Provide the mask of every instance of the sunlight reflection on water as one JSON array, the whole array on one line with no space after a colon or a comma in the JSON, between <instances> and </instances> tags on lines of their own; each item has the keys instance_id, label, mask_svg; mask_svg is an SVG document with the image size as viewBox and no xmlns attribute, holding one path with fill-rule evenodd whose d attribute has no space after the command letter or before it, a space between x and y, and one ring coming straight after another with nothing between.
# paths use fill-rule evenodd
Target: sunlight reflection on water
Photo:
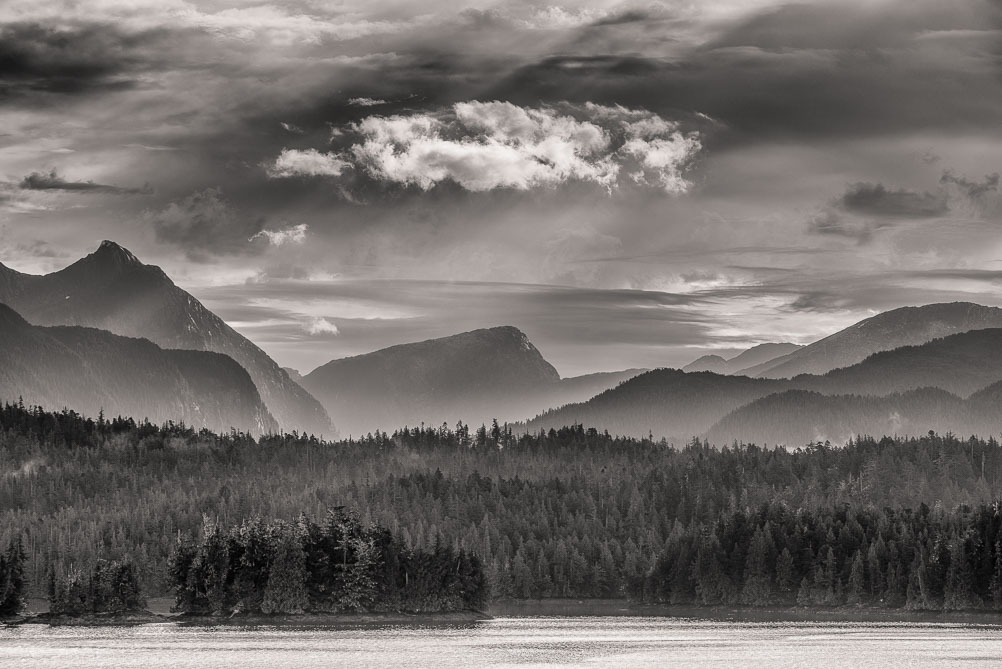
<instances>
[{"instance_id":1,"label":"sunlight reflection on water","mask_svg":"<svg viewBox=\"0 0 1002 669\"><path fill-rule=\"evenodd\" d=\"M704 621L674 618L576 617L572 618L503 618L471 624L434 626L379 626L342 628L244 627L195 627L168 623L116 628L52 628L38 624L0 630L0 667L167 668L228 667L279 669L309 667L422 667L448 669L455 667L703 667L734 666L775 669L809 666L815 669L858 667L962 667L1002 666L1002 627L994 625L895 623L781 623Z\"/></svg>"}]
</instances>

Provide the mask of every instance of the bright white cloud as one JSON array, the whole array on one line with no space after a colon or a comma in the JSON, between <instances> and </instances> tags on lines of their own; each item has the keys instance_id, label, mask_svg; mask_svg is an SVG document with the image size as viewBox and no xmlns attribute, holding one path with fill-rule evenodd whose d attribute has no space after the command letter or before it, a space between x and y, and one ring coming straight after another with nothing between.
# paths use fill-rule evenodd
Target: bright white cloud
<instances>
[{"instance_id":1,"label":"bright white cloud","mask_svg":"<svg viewBox=\"0 0 1002 669\"><path fill-rule=\"evenodd\" d=\"M284 148L273 164L267 168L268 177L277 178L286 178L296 176L307 176L311 177L324 176L339 176L350 164L333 154L320 152L315 149L299 150Z\"/></svg>"},{"instance_id":2,"label":"bright white cloud","mask_svg":"<svg viewBox=\"0 0 1002 669\"><path fill-rule=\"evenodd\" d=\"M592 23L608 15L606 11L601 9L583 8L575 10L569 10L561 6L550 6L538 10L527 18L516 20L517 23L529 28L549 30L574 28Z\"/></svg>"},{"instance_id":3,"label":"bright white cloud","mask_svg":"<svg viewBox=\"0 0 1002 669\"><path fill-rule=\"evenodd\" d=\"M367 117L333 137L351 136L354 142L340 154L284 150L268 173L273 176L338 175L350 164L377 180L429 189L444 181L451 181L474 193L501 188L522 190L559 185L571 181L592 182L611 190L618 186L622 169L627 167L630 179L638 184L659 187L670 193L684 192L690 185L682 176L701 146L697 134L682 134L678 124L647 111L597 105L526 108L506 102L473 102L458 103L443 113Z\"/></svg>"},{"instance_id":4,"label":"bright white cloud","mask_svg":"<svg viewBox=\"0 0 1002 669\"><path fill-rule=\"evenodd\" d=\"M386 100L364 97L357 97L349 99L348 104L354 106L366 107L377 106L387 104Z\"/></svg>"},{"instance_id":5,"label":"bright white cloud","mask_svg":"<svg viewBox=\"0 0 1002 669\"><path fill-rule=\"evenodd\" d=\"M305 241L308 228L308 224L299 224L282 230L273 231L265 229L252 236L248 241L253 241L257 239L266 239L271 245L280 246L293 243L300 244Z\"/></svg>"},{"instance_id":6,"label":"bright white cloud","mask_svg":"<svg viewBox=\"0 0 1002 669\"><path fill-rule=\"evenodd\" d=\"M311 335L338 335L340 332L336 325L326 318L320 317L314 317L306 324L306 331Z\"/></svg>"}]
</instances>

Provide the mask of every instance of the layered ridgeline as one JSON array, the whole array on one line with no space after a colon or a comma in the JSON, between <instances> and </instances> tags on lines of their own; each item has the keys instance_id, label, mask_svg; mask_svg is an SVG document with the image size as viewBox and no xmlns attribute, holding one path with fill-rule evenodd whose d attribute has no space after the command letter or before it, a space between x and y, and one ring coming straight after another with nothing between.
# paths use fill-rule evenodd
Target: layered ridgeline
<instances>
[{"instance_id":1,"label":"layered ridgeline","mask_svg":"<svg viewBox=\"0 0 1002 669\"><path fill-rule=\"evenodd\" d=\"M753 440L757 443L797 445L821 441L843 443L859 435L917 435L930 430L961 435L997 435L1002 432L1002 416L999 411L1002 394L1002 382L997 382L965 399L941 389L928 387L884 396L842 395L824 395L814 391L790 390L770 395L752 402L730 413L707 431L706 438L717 445Z\"/></svg>"},{"instance_id":2,"label":"layered ridgeline","mask_svg":"<svg viewBox=\"0 0 1002 669\"><path fill-rule=\"evenodd\" d=\"M0 265L0 303L8 304L34 325L75 325L99 328L120 335L145 338L164 348L211 351L229 356L247 370L267 408L285 431L298 431L331 436L333 431L329 418L320 403L294 381L265 352L234 330L187 292L176 286L160 268L144 264L128 251L110 241L104 241L95 252L59 271L42 276L23 274Z\"/></svg>"},{"instance_id":3,"label":"layered ridgeline","mask_svg":"<svg viewBox=\"0 0 1002 669\"><path fill-rule=\"evenodd\" d=\"M322 402L343 434L358 436L378 429L390 430L402 425L454 425L459 419L475 426L496 419L503 421L518 420L548 408L585 399L643 371L631 370L561 379L557 371L518 328L507 326L472 331L442 338L394 346L367 354L332 361L301 377L300 383Z\"/></svg>"},{"instance_id":4,"label":"layered ridgeline","mask_svg":"<svg viewBox=\"0 0 1002 669\"><path fill-rule=\"evenodd\" d=\"M640 375L583 403L569 405L546 413L527 423L530 430L583 423L617 434L664 437L680 441L708 433L716 440L801 445L822 436L842 441L851 434L919 434L931 430L987 435L1002 431L1002 416L997 416L980 398L991 397L992 389L963 403L963 399L1002 380L1002 328L968 331L922 344L876 353L857 364L822 375L802 375L792 379L751 378L744 376L726 376L708 372L688 373L671 369L656 370ZM881 396L905 393L879 402L835 395ZM944 392L908 393L922 388L934 388ZM790 391L809 391L777 397L769 397ZM750 404L765 397L771 399L755 405ZM742 409L727 421L725 416Z\"/></svg>"},{"instance_id":5,"label":"layered ridgeline","mask_svg":"<svg viewBox=\"0 0 1002 669\"><path fill-rule=\"evenodd\" d=\"M742 374L746 369L768 363L802 348L800 345L789 343L764 343L748 349L736 356L727 358L717 355L704 355L681 369L688 372L708 371L720 374Z\"/></svg>"},{"instance_id":6,"label":"layered ridgeline","mask_svg":"<svg viewBox=\"0 0 1002 669\"><path fill-rule=\"evenodd\" d=\"M53 407L69 407L88 415L137 416L158 423L169 421L182 422L189 426L227 432L232 428L256 434L277 431L278 425L265 406L248 372L228 356L213 352L163 349L147 340L120 336L99 329L71 326L49 327L32 326L8 306L0 305L0 397Z\"/></svg>"},{"instance_id":7,"label":"layered ridgeline","mask_svg":"<svg viewBox=\"0 0 1002 669\"><path fill-rule=\"evenodd\" d=\"M879 314L783 356L755 365L750 365L736 372L743 375L773 378L791 378L800 374L823 374L834 369L850 366L862 361L874 353L910 345L917 345L939 338L971 330L1002 327L1002 309L964 302L932 304L918 307L904 307Z\"/></svg>"}]
</instances>

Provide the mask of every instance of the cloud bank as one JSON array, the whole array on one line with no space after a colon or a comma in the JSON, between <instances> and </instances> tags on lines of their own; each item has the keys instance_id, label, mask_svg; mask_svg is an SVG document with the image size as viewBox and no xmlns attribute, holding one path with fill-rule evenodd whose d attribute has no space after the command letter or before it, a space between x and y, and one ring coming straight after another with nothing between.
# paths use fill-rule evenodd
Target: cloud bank
<instances>
[{"instance_id":1,"label":"cloud bank","mask_svg":"<svg viewBox=\"0 0 1002 669\"><path fill-rule=\"evenodd\" d=\"M593 183L611 191L625 182L681 194L692 186L684 175L702 147L697 132L683 133L678 123L645 110L591 104L524 107L507 102L459 102L442 112L387 116L370 116L350 125L334 137L347 136L351 143L340 153L321 153L316 150L284 150L267 169L270 177L339 176L348 166L376 181L428 190L443 182L452 182L471 192L481 192L504 188L524 191L541 187L551 187L573 181Z\"/></svg>"}]
</instances>

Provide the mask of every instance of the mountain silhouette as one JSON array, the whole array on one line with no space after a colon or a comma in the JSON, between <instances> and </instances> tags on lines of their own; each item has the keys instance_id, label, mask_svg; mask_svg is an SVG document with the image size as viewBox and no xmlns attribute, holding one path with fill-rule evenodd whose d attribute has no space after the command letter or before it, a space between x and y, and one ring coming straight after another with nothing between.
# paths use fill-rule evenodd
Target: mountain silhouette
<instances>
[{"instance_id":1,"label":"mountain silhouette","mask_svg":"<svg viewBox=\"0 0 1002 669\"><path fill-rule=\"evenodd\" d=\"M822 396L849 395L877 397L929 388L965 398L1002 380L1002 327L960 333L914 346L906 346L873 354L860 363L819 375L800 375L792 379L757 378L702 372L688 373L672 369L658 369L638 376L583 403L571 404L548 412L528 422L529 430L575 424L592 426L618 434L645 436L649 434L682 440L703 434L729 414L757 400L786 391L806 391ZM955 421L949 423L950 429L961 432L962 425ZM811 407L804 412L814 411L818 402L825 402L813 397ZM753 440L756 436L751 432L734 438ZM754 424L749 413L742 413L748 425ZM851 425L840 425L840 431L849 432ZM848 400L831 400L847 406ZM927 429L940 429L931 424Z\"/></svg>"},{"instance_id":2,"label":"mountain silhouette","mask_svg":"<svg viewBox=\"0 0 1002 669\"><path fill-rule=\"evenodd\" d=\"M518 419L569 401L580 401L635 374L641 370L595 374L561 380L557 371L516 327L503 326L477 330L425 341L393 346L363 355L330 361L302 377L301 384L323 403L343 433L358 435L378 429L391 430L399 426L454 424L459 420L475 425L497 418L502 421Z\"/></svg>"},{"instance_id":3,"label":"mountain silhouette","mask_svg":"<svg viewBox=\"0 0 1002 669\"><path fill-rule=\"evenodd\" d=\"M720 374L736 374L749 367L761 365L787 355L801 348L800 345L789 343L764 343L750 348L733 357L726 359L718 355L704 355L681 369L687 372L708 371Z\"/></svg>"},{"instance_id":4,"label":"mountain silhouette","mask_svg":"<svg viewBox=\"0 0 1002 669\"><path fill-rule=\"evenodd\" d=\"M736 372L743 375L773 378L791 378L800 374L822 374L835 369L856 364L876 352L924 343L937 338L971 330L1002 327L1002 309L964 302L932 304L918 307L905 307L888 311L869 318L786 355L757 365L750 365Z\"/></svg>"},{"instance_id":5,"label":"mountain silhouette","mask_svg":"<svg viewBox=\"0 0 1002 669\"><path fill-rule=\"evenodd\" d=\"M8 401L22 400L54 410L70 408L86 415L96 416L101 411L110 416L118 415L150 419L153 423L182 422L192 427L227 432L232 428L257 434L276 431L278 425L268 411L247 371L230 357L215 352L162 349L148 340L121 336L99 329L76 326L34 327L8 306L0 304L0 399Z\"/></svg>"},{"instance_id":6,"label":"mountain silhouette","mask_svg":"<svg viewBox=\"0 0 1002 669\"><path fill-rule=\"evenodd\" d=\"M159 267L144 264L131 253L114 242L104 240L96 251L61 270L45 275L24 274L0 265L0 301L9 305L34 325L71 325L97 328L124 336L145 338L164 348L209 351L225 354L245 368L254 382L265 404L282 429L331 436L335 434L328 416L318 401L291 379L264 351L234 330L187 292L176 286Z\"/></svg>"}]
</instances>

